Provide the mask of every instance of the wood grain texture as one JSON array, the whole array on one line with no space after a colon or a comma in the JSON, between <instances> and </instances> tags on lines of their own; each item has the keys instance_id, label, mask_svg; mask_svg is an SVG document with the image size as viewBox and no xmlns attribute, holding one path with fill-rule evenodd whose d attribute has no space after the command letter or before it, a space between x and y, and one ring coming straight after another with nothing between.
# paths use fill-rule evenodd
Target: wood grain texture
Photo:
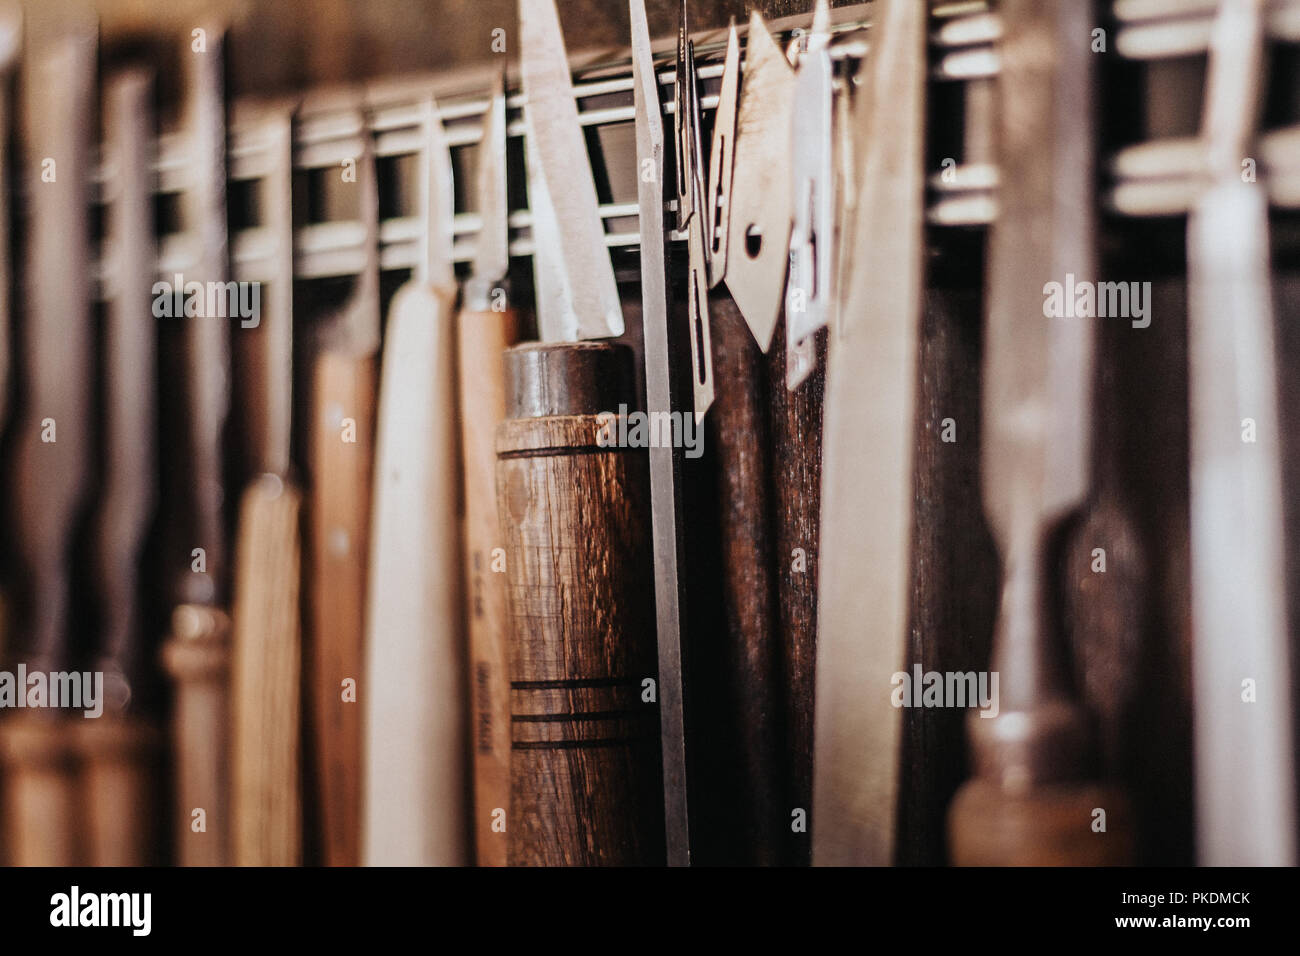
<instances>
[{"instance_id":1,"label":"wood grain texture","mask_svg":"<svg viewBox=\"0 0 1300 956\"><path fill-rule=\"evenodd\" d=\"M199 605L182 605L173 611L171 633L161 652L162 664L174 683L171 734L173 773L173 850L178 864L188 866L225 866L231 859L229 722L230 620L223 611Z\"/></svg>"},{"instance_id":2,"label":"wood grain texture","mask_svg":"<svg viewBox=\"0 0 1300 956\"><path fill-rule=\"evenodd\" d=\"M85 862L92 866L145 866L158 864L160 808L157 771L161 736L151 723L137 718L106 714L102 718L83 720L72 725L77 738L81 778L86 798L83 808L86 836Z\"/></svg>"},{"instance_id":3,"label":"wood grain texture","mask_svg":"<svg viewBox=\"0 0 1300 956\"><path fill-rule=\"evenodd\" d=\"M510 865L659 865L664 861L660 750L655 709L641 700L642 682L656 670L650 536L648 462L643 449L599 447L601 427L616 428L612 420L583 415L506 420L497 432L497 485L501 524L506 535L513 631L511 643L511 807L508 835Z\"/></svg>"},{"instance_id":4,"label":"wood grain texture","mask_svg":"<svg viewBox=\"0 0 1300 956\"><path fill-rule=\"evenodd\" d=\"M779 815L784 847L782 862L807 866L812 858L807 829L797 832L792 829L792 814L799 808L810 814L812 802L813 713L817 624L817 580L820 513L822 411L825 389L826 333L818 333L815 349L818 367L794 393L786 388L785 316L779 319L767 360L770 432L773 556L779 611L779 684L785 736L779 775L784 784L784 804Z\"/></svg>"},{"instance_id":5,"label":"wood grain texture","mask_svg":"<svg viewBox=\"0 0 1300 956\"><path fill-rule=\"evenodd\" d=\"M300 701L301 663L299 518L301 497L297 489L268 474L249 487L241 501L234 599L232 666L232 782L233 864L240 866L298 866L302 852L300 774Z\"/></svg>"},{"instance_id":6,"label":"wood grain texture","mask_svg":"<svg viewBox=\"0 0 1300 956\"><path fill-rule=\"evenodd\" d=\"M508 663L509 616L505 575L493 569L492 551L505 547L495 500L495 431L506 415L504 351L519 338L519 316L513 311L460 314L457 338L462 460L466 592L471 684L475 859L479 866L505 866L507 861L506 832L493 830L493 813L500 809L508 812L510 792L510 708Z\"/></svg>"},{"instance_id":7,"label":"wood grain texture","mask_svg":"<svg viewBox=\"0 0 1300 956\"><path fill-rule=\"evenodd\" d=\"M468 696L457 505L460 470L456 418L454 288L406 284L393 300L384 349L378 420L364 678L360 690L363 712L362 860L367 865L465 865L471 858Z\"/></svg>"},{"instance_id":8,"label":"wood grain texture","mask_svg":"<svg viewBox=\"0 0 1300 956\"><path fill-rule=\"evenodd\" d=\"M0 754L4 767L4 824L9 864L19 866L83 866L85 858L75 765L76 751L75 730L70 718L43 714L10 716L0 723Z\"/></svg>"},{"instance_id":9,"label":"wood grain texture","mask_svg":"<svg viewBox=\"0 0 1300 956\"><path fill-rule=\"evenodd\" d=\"M311 728L315 756L313 788L319 808L319 839L324 863L333 866L356 866L360 861L361 713L356 692L363 671L366 584L377 378L377 358L328 351L320 356L314 371L314 407L311 420L311 472L315 476L309 510L311 628L309 633ZM344 700L344 681L352 680L350 700Z\"/></svg>"}]
</instances>

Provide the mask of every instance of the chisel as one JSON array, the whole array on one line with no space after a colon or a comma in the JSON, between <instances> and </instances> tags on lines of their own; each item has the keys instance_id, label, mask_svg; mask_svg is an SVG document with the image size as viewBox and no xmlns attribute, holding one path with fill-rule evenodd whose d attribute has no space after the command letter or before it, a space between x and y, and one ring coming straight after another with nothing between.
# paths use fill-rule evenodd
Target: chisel
<instances>
[{"instance_id":1,"label":"chisel","mask_svg":"<svg viewBox=\"0 0 1300 956\"><path fill-rule=\"evenodd\" d=\"M1222 0L1214 23L1201 136L1205 189L1194 202L1188 221L1191 565L1195 752L1198 861L1211 866L1287 866L1296 864L1295 792L1282 515L1281 439L1269 263L1269 226L1266 185L1243 181L1242 163L1253 154L1263 96L1265 3L1261 0ZM1254 442L1246 441L1247 421L1253 423Z\"/></svg>"},{"instance_id":2,"label":"chisel","mask_svg":"<svg viewBox=\"0 0 1300 956\"><path fill-rule=\"evenodd\" d=\"M104 380L105 471L97 520L96 565L103 611L98 670L104 671L105 705L103 717L80 724L82 776L86 796L88 861L92 865L145 865L156 862L156 806L159 733L143 712L147 674L140 572L143 549L157 499L156 408L156 321L151 312L151 296L156 264L152 209L153 77L146 70L127 70L111 79L104 96L107 221L105 246L108 310Z\"/></svg>"},{"instance_id":3,"label":"chisel","mask_svg":"<svg viewBox=\"0 0 1300 956\"><path fill-rule=\"evenodd\" d=\"M264 165L259 169L263 201L261 220L267 241L263 260L254 267L261 308L254 327L240 328L239 335L255 335L248 402L252 413L253 477L241 497L234 566L231 673L231 805L233 864L241 866L289 866L301 863L300 714L301 653L299 516L302 497L290 477L290 449L293 292L292 145L293 105L271 104L247 124Z\"/></svg>"},{"instance_id":4,"label":"chisel","mask_svg":"<svg viewBox=\"0 0 1300 956\"><path fill-rule=\"evenodd\" d=\"M498 521L495 491L495 430L505 418L506 393L503 352L519 339L519 315L508 303L502 283L509 266L508 245L504 74L496 74L478 148L477 193L481 223L470 277L465 285L457 329L458 372L464 500L465 572L468 598L467 619L471 673L472 737L474 772L474 818L476 863L481 866L504 866L507 860L505 830L509 804L510 717L507 663L509 624L504 567L499 560L504 544Z\"/></svg>"},{"instance_id":5,"label":"chisel","mask_svg":"<svg viewBox=\"0 0 1300 956\"><path fill-rule=\"evenodd\" d=\"M974 709L967 718L975 775L955 795L948 814L951 857L957 865L1097 865L1125 863L1132 855L1127 806L1116 789L1093 780L1094 745L1087 716L1068 690L1057 575L1062 527L1081 509L1092 489L1091 460L1095 315L1056 320L1045 316L1044 289L1072 274L1089 283L1094 279L1093 53L1076 38L1087 35L1093 23L1091 5L1073 0L1009 0L1001 8L1005 33L1000 51L998 159L1001 181L1015 186L999 193L999 214L990 235L983 377L982 488L985 512L1002 561L1002 588L990 666L1000 689L997 714Z\"/></svg>"},{"instance_id":6,"label":"chisel","mask_svg":"<svg viewBox=\"0 0 1300 956\"><path fill-rule=\"evenodd\" d=\"M893 863L902 718L889 699L890 680L903 664L911 588L912 455L922 268L923 146L926 63L926 5L910 0L881 0L852 121L869 129L854 180L855 207L845 213L857 260L833 316L828 348L822 469L814 723L812 861L814 865L888 865Z\"/></svg>"},{"instance_id":7,"label":"chisel","mask_svg":"<svg viewBox=\"0 0 1300 956\"><path fill-rule=\"evenodd\" d=\"M229 617L224 608L229 594L223 441L230 400L229 320L195 317L176 320L182 332L181 399L176 408L160 407L172 457L163 474L172 478L165 496L170 597L175 605L161 660L173 682L172 739L174 771L174 850L181 865L224 865L230 861L228 676L229 672ZM229 274L226 196L226 134L222 28L207 24L205 50L196 52L186 36L182 54L187 84L182 135L186 143L185 182L181 198L186 257L180 273L197 282L225 283Z\"/></svg>"},{"instance_id":8,"label":"chisel","mask_svg":"<svg viewBox=\"0 0 1300 956\"><path fill-rule=\"evenodd\" d=\"M307 653L310 663L310 699L315 765L314 790L319 809L319 831L324 863L334 866L354 866L360 863L361 715L356 693L364 662L366 577L380 333L379 201L373 147L360 102L348 115L356 135L354 187L360 191L360 215L364 233L364 263L346 303L316 326L321 350L314 361L309 436L312 485L308 503L310 590L310 623Z\"/></svg>"},{"instance_id":9,"label":"chisel","mask_svg":"<svg viewBox=\"0 0 1300 956\"><path fill-rule=\"evenodd\" d=\"M459 538L454 316L456 289L452 255L454 197L450 155L438 107L430 94L420 105L419 214L425 226L414 275L393 297L384 343L377 424L365 649L365 676L359 688L363 710L362 858L365 865L464 865L470 861L472 844L468 718L467 655L462 617L462 552Z\"/></svg>"},{"instance_id":10,"label":"chisel","mask_svg":"<svg viewBox=\"0 0 1300 956\"><path fill-rule=\"evenodd\" d=\"M622 335L621 306L596 204L595 187L578 118L557 12L553 0L520 0L521 60L530 165L529 200L536 217L541 200L542 234L537 236L538 323L543 343L515 347L507 353L508 418L496 432L498 510L506 541L513 632L511 636L511 818L507 832L510 865L627 865L664 862L664 818L660 737L656 731L655 614L645 581L651 572L650 488L646 454L618 437L634 403L629 355L624 347L578 340ZM679 706L675 687L665 693L665 704ZM688 852L679 842L677 861Z\"/></svg>"},{"instance_id":11,"label":"chisel","mask_svg":"<svg viewBox=\"0 0 1300 956\"><path fill-rule=\"evenodd\" d=\"M26 328L22 356L26 386L16 446L13 491L17 551L27 587L24 642L16 657L32 672L63 670L72 663L71 624L73 594L69 570L75 523L89 486L92 448L90 383L92 379L87 193L96 57L95 21L80 11L60 21L56 30L35 32L24 77L26 165L31 201L31 233L26 252L27 287ZM75 725L81 714L35 709L8 715L0 724L0 744L5 762L7 843L12 864L70 866L84 861L74 773Z\"/></svg>"}]
</instances>

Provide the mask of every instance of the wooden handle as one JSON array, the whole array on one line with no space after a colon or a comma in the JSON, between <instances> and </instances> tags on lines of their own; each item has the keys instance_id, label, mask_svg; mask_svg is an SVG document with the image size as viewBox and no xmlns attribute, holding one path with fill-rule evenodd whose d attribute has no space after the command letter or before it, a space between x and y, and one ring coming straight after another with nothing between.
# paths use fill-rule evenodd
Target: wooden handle
<instances>
[{"instance_id":1,"label":"wooden handle","mask_svg":"<svg viewBox=\"0 0 1300 956\"><path fill-rule=\"evenodd\" d=\"M376 358L328 352L321 355L315 370L311 444L311 468L314 484L310 506L311 623L308 646L311 663L312 736L316 758L313 788L319 807L320 837L324 863L333 866L356 866L360 863L361 713L357 696L364 664L363 648L377 368Z\"/></svg>"},{"instance_id":2,"label":"wooden handle","mask_svg":"<svg viewBox=\"0 0 1300 956\"><path fill-rule=\"evenodd\" d=\"M174 773L174 852L179 863L186 866L225 866L230 861L230 842L228 756L230 637L230 620L223 611L200 605L182 605L173 612L171 637L162 649L162 661L173 682L172 742Z\"/></svg>"},{"instance_id":3,"label":"wooden handle","mask_svg":"<svg viewBox=\"0 0 1300 956\"><path fill-rule=\"evenodd\" d=\"M408 284L395 297L386 335L379 406L366 637L366 670L361 696L364 713L362 858L366 865L463 865L469 862L471 844L467 669L462 607L462 556L457 509L459 472L455 382L454 289Z\"/></svg>"},{"instance_id":4,"label":"wooden handle","mask_svg":"<svg viewBox=\"0 0 1300 956\"><path fill-rule=\"evenodd\" d=\"M826 335L817 335L817 368L795 392L786 389L786 349L774 346L768 353L768 381L773 528L780 632L781 705L783 709L784 747L781 757L781 776L786 785L786 804L781 810L783 864L808 865L812 859L808 829L793 829L793 813L801 808L810 814L812 802L813 708L814 695L822 444L822 415L825 389ZM775 336L776 343L784 342L784 318L780 320Z\"/></svg>"},{"instance_id":5,"label":"wooden handle","mask_svg":"<svg viewBox=\"0 0 1300 956\"><path fill-rule=\"evenodd\" d=\"M0 723L0 749L5 769L5 825L10 864L20 866L73 866L82 864L79 803L75 775L75 731L71 719L44 714L12 716Z\"/></svg>"},{"instance_id":6,"label":"wooden handle","mask_svg":"<svg viewBox=\"0 0 1300 956\"><path fill-rule=\"evenodd\" d=\"M234 865L291 866L301 863L300 748L300 613L299 492L276 476L266 474L246 491L241 502L235 583L232 668L232 808Z\"/></svg>"},{"instance_id":7,"label":"wooden handle","mask_svg":"<svg viewBox=\"0 0 1300 956\"><path fill-rule=\"evenodd\" d=\"M510 785L510 713L507 656L509 628L506 576L493 566L493 551L505 546L497 515L495 488L496 457L494 443L496 429L505 418L506 396L503 352L520 337L517 312L461 312L457 335L464 504L465 551L474 781L474 816L476 861L479 866L505 866L507 858L504 824L508 816Z\"/></svg>"},{"instance_id":8,"label":"wooden handle","mask_svg":"<svg viewBox=\"0 0 1300 956\"><path fill-rule=\"evenodd\" d=\"M594 413L602 405L615 409L627 394L574 395L559 391L564 381L547 370L579 362L600 365L621 351L614 345L520 346L507 352L512 415L538 403L559 414L505 420L497 432L497 487L501 525L505 532L513 629L510 657L512 736L509 865L651 865L664 863L663 809L658 728L655 709L642 702L642 682L656 674L648 463L644 448L601 447L615 434L617 422Z\"/></svg>"},{"instance_id":9,"label":"wooden handle","mask_svg":"<svg viewBox=\"0 0 1300 956\"><path fill-rule=\"evenodd\" d=\"M159 735L156 728L139 718L106 715L97 719L86 719L72 725L78 740L86 822L87 864L94 866L144 866L157 864L158 776Z\"/></svg>"},{"instance_id":10,"label":"wooden handle","mask_svg":"<svg viewBox=\"0 0 1300 956\"><path fill-rule=\"evenodd\" d=\"M960 866L1119 866L1133 863L1133 838L1130 810L1122 795L1112 787L1087 783L1056 784L1015 792L1000 788L996 782L977 778L962 786L950 807L949 836L953 863Z\"/></svg>"}]
</instances>

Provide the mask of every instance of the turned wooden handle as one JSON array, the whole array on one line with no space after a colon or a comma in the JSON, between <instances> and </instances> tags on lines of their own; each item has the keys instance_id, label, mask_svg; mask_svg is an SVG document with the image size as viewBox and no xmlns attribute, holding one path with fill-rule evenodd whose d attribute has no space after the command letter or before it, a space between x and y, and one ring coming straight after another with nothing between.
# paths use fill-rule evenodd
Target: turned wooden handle
<instances>
[{"instance_id":1,"label":"turned wooden handle","mask_svg":"<svg viewBox=\"0 0 1300 956\"><path fill-rule=\"evenodd\" d=\"M300 611L299 492L276 476L266 474L249 487L241 500L234 599L232 670L232 791L233 863L242 866L292 866L301 863L300 744Z\"/></svg>"},{"instance_id":2,"label":"turned wooden handle","mask_svg":"<svg viewBox=\"0 0 1300 956\"><path fill-rule=\"evenodd\" d=\"M145 866L158 864L158 758L160 735L153 725L139 718L104 714L101 718L83 720L72 725L78 739L81 774L86 802L81 810L85 814L87 863L93 866Z\"/></svg>"},{"instance_id":3,"label":"turned wooden handle","mask_svg":"<svg viewBox=\"0 0 1300 956\"><path fill-rule=\"evenodd\" d=\"M472 834L470 791L467 673L463 605L462 553L457 509L459 481L456 405L454 289L408 283L394 297L385 340L378 420L367 612L365 681L360 691L364 713L362 857L366 865L465 865L471 860Z\"/></svg>"},{"instance_id":4,"label":"turned wooden handle","mask_svg":"<svg viewBox=\"0 0 1300 956\"><path fill-rule=\"evenodd\" d=\"M503 352L519 339L518 313L509 311L460 313L457 337L463 483L464 492L465 564L470 671L471 725L474 778L474 816L476 861L479 866L505 866L507 857L504 823L508 813L510 786L510 714L507 651L509 628L505 575L492 568L492 551L505 546L498 519L495 489L496 458L494 440L497 427L505 419L506 393Z\"/></svg>"},{"instance_id":5,"label":"turned wooden handle","mask_svg":"<svg viewBox=\"0 0 1300 956\"><path fill-rule=\"evenodd\" d=\"M314 789L319 811L319 830L324 863L333 866L354 866L360 863L361 715L357 694L364 665L365 605L377 371L376 358L328 352L319 357L315 372L310 454L313 485L309 511L311 595L309 640L312 734L316 759Z\"/></svg>"},{"instance_id":6,"label":"turned wooden handle","mask_svg":"<svg viewBox=\"0 0 1300 956\"><path fill-rule=\"evenodd\" d=\"M1022 791L1003 790L996 782L975 777L960 788L950 808L948 831L953 864L961 866L1116 866L1133 864L1132 815L1123 795L1113 787L1089 783L1066 783L1038 786ZM1105 830L1096 829L1104 822Z\"/></svg>"},{"instance_id":7,"label":"turned wooden handle","mask_svg":"<svg viewBox=\"0 0 1300 956\"><path fill-rule=\"evenodd\" d=\"M171 635L162 650L162 661L173 682L172 730L174 814L174 852L179 864L187 866L224 866L230 862L229 779L229 717L230 620L223 611L202 605L182 605L173 612Z\"/></svg>"},{"instance_id":8,"label":"turned wooden handle","mask_svg":"<svg viewBox=\"0 0 1300 956\"><path fill-rule=\"evenodd\" d=\"M643 681L656 675L648 464L645 448L602 447L618 425L597 412L627 402L627 393L618 389L565 391L566 384L613 382L618 375L555 374L579 365L591 370L626 357L619 346L581 342L575 345L519 346L506 353L511 416L497 431L497 489L501 524L506 538L510 603L514 625L510 645L512 737L508 852L510 865L653 865L665 862L658 712L642 700Z\"/></svg>"},{"instance_id":9,"label":"turned wooden handle","mask_svg":"<svg viewBox=\"0 0 1300 956\"><path fill-rule=\"evenodd\" d=\"M10 864L20 866L72 866L84 864L75 760L76 746L74 718L48 714L32 715L7 716L0 724L0 749L5 769L5 826Z\"/></svg>"}]
</instances>

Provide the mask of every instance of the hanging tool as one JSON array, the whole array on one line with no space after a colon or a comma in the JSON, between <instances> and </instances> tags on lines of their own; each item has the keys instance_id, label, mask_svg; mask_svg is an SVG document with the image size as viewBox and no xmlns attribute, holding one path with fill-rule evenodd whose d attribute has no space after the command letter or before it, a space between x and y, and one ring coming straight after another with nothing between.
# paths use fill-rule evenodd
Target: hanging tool
<instances>
[{"instance_id":1,"label":"hanging tool","mask_svg":"<svg viewBox=\"0 0 1300 956\"><path fill-rule=\"evenodd\" d=\"M229 320L195 317L181 320L183 340L182 400L169 422L166 407L160 408L173 456L164 472L173 481L165 496L170 600L174 602L170 638L161 652L164 665L173 680L174 847L182 865L225 865L230 859L228 708L229 641L227 541L223 471L223 435L229 408ZM226 194L226 125L223 68L224 31L219 25L205 24L206 50L196 52L187 36L182 54L187 84L183 124L185 182L181 192L184 259L178 270L192 282L225 284L229 276Z\"/></svg>"},{"instance_id":2,"label":"hanging tool","mask_svg":"<svg viewBox=\"0 0 1300 956\"><path fill-rule=\"evenodd\" d=\"M650 482L658 658L658 684L663 770L667 863L676 867L690 864L689 824L682 666L682 594L679 562L682 552L680 452L670 443L661 443L649 449ZM641 242L640 253L647 406L651 415L673 411L675 395L670 342L665 256L664 133L658 79L651 50L643 0L629 0L633 65L638 167L638 196ZM648 162L652 176L644 174Z\"/></svg>"},{"instance_id":3,"label":"hanging tool","mask_svg":"<svg viewBox=\"0 0 1300 956\"><path fill-rule=\"evenodd\" d=\"M783 305L792 214L791 194L790 138L795 80L793 70L757 12L752 13L747 39L745 75L738 110L725 273L727 285L761 350L767 352Z\"/></svg>"},{"instance_id":4,"label":"hanging tool","mask_svg":"<svg viewBox=\"0 0 1300 956\"><path fill-rule=\"evenodd\" d=\"M156 332L150 297L156 266L152 208L153 77L147 70L126 70L111 79L104 97L107 214L106 250L108 289L104 414L106 463L97 523L96 563L103 613L98 669L104 673L104 716L81 724L81 758L87 813L88 861L91 865L144 865L154 862L159 733L142 711L147 676L140 568L146 537L157 500Z\"/></svg>"},{"instance_id":5,"label":"hanging tool","mask_svg":"<svg viewBox=\"0 0 1300 956\"><path fill-rule=\"evenodd\" d=\"M1267 186L1243 181L1242 160L1253 153L1263 97L1265 4L1260 0L1223 0L1214 21L1200 143L1206 188L1193 203L1188 222L1192 606L1198 859L1209 866L1287 866L1296 864L1295 793L1282 521L1281 446L1269 261ZM1248 420L1255 426L1253 444L1242 435Z\"/></svg>"},{"instance_id":6,"label":"hanging tool","mask_svg":"<svg viewBox=\"0 0 1300 956\"><path fill-rule=\"evenodd\" d=\"M79 12L60 20L57 28L35 33L24 77L26 169L31 185L31 233L26 252L27 287L23 360L26 387L16 446L13 491L16 546L27 585L24 621L27 638L17 656L32 671L65 670L72 662L72 584L69 572L75 522L89 486L92 447L90 383L92 379L89 270L89 219L85 193L90 171L89 139L96 60L96 24L90 13ZM44 709L10 714L0 724L0 746L5 762L7 844L12 864L66 866L82 862L81 825L74 774L75 722L83 719L79 713Z\"/></svg>"},{"instance_id":7,"label":"hanging tool","mask_svg":"<svg viewBox=\"0 0 1300 956\"><path fill-rule=\"evenodd\" d=\"M287 866L301 863L300 718L301 649L299 517L302 497L290 477L290 449L293 292L292 143L293 105L273 104L248 124L264 165L257 170L264 202L261 218L267 237L266 257L256 268L261 311L254 334L257 364L252 370L251 406L254 410L253 478L241 497L236 551L231 671L233 860L236 865Z\"/></svg>"},{"instance_id":8,"label":"hanging tool","mask_svg":"<svg viewBox=\"0 0 1300 956\"><path fill-rule=\"evenodd\" d=\"M786 384L792 391L806 380L816 366L813 334L829 322L828 310L835 297L834 277L835 211L833 148L833 76L829 48L829 8L826 0L818 0L811 30L804 38L806 44L799 54L792 107L792 172L793 222L789 246L790 273L785 295L786 347Z\"/></svg>"},{"instance_id":9,"label":"hanging tool","mask_svg":"<svg viewBox=\"0 0 1300 956\"><path fill-rule=\"evenodd\" d=\"M503 282L509 267L507 209L505 92L503 71L494 80L478 150L477 193L481 226L457 328L458 368L465 520L465 573L469 604L467 617L471 667L472 736L474 767L474 817L477 865L505 865L507 857L504 826L509 817L510 717L508 663L509 625L505 574L494 554L505 546L498 520L495 490L495 432L507 413L503 352L520 338L519 314L508 306Z\"/></svg>"},{"instance_id":10,"label":"hanging tool","mask_svg":"<svg viewBox=\"0 0 1300 956\"><path fill-rule=\"evenodd\" d=\"M911 588L912 461L916 387L917 343L922 276L923 144L926 65L926 8L913 0L882 0L864 67L864 85L855 100L854 124L870 130L854 182L855 209L846 214L859 258L850 281L843 287L829 346L825 406L813 764L812 862L816 865L887 865L893 862L902 717L889 701L890 678L903 665ZM738 254L733 250L727 276Z\"/></svg>"},{"instance_id":11,"label":"hanging tool","mask_svg":"<svg viewBox=\"0 0 1300 956\"><path fill-rule=\"evenodd\" d=\"M622 319L607 308L621 309L594 203L560 204L557 183L591 182L585 158L555 5L547 0L520 0L522 56L530 165L529 202L546 193L557 202L558 254L544 265L561 271L541 279L549 289L569 292L556 298L539 289L537 304L542 343L515 347L507 353L508 416L496 438L498 508L507 543L511 615L511 819L507 830L510 865L619 865L660 863L664 858L664 817L660 739L654 728L656 688L652 593L644 584L651 572L650 488L647 460L640 447L619 447L618 428L635 399L626 347L573 340L575 336L621 334ZM679 841L678 862L687 853ZM568 152L553 148L568 141Z\"/></svg>"},{"instance_id":12,"label":"hanging tool","mask_svg":"<svg viewBox=\"0 0 1300 956\"><path fill-rule=\"evenodd\" d=\"M708 293L709 284L708 261L709 237L712 233L712 217L706 203L699 100L693 42L688 33L686 3L682 1L676 70L674 123L675 129L678 231L687 231L688 255L688 323L693 375L694 416L697 426L702 422L715 397L712 366L713 358Z\"/></svg>"},{"instance_id":13,"label":"hanging tool","mask_svg":"<svg viewBox=\"0 0 1300 956\"><path fill-rule=\"evenodd\" d=\"M436 102L430 94L420 103L419 213L424 225L415 273L393 298L386 332L380 386L367 612L365 677L360 686L363 716L362 860L367 865L462 865L470 862L472 845L466 648L462 617L462 551L459 539L454 319L456 288L452 257L454 198L450 153Z\"/></svg>"},{"instance_id":14,"label":"hanging tool","mask_svg":"<svg viewBox=\"0 0 1300 956\"><path fill-rule=\"evenodd\" d=\"M1086 716L1067 688L1056 579L1060 529L1083 505L1091 489L1091 415L1096 327L1093 315L1059 321L1044 317L1044 284L1071 275L1093 282L1094 271L1092 52L1071 38L1087 34L1093 22L1090 6L1070 0L1010 0L1002 6L1004 29L1000 83L998 162L1004 182L1016 184L999 195L999 217L991 228L988 273L989 303L984 346L982 466L984 508L1003 563L1002 590L990 670L999 675L999 711L990 719L975 709L967 719L976 774L957 793L950 808L949 833L953 861L960 865L1122 864L1132 855L1126 805L1118 791L1090 780L1093 745Z\"/></svg>"},{"instance_id":15,"label":"hanging tool","mask_svg":"<svg viewBox=\"0 0 1300 956\"><path fill-rule=\"evenodd\" d=\"M741 79L739 42L734 20L729 27L719 94L714 116L706 202L710 225L707 231L709 239L709 287L714 288L724 281L729 252L729 230L739 87Z\"/></svg>"},{"instance_id":16,"label":"hanging tool","mask_svg":"<svg viewBox=\"0 0 1300 956\"><path fill-rule=\"evenodd\" d=\"M379 200L372 140L359 96L350 112L346 150L355 164L355 184L360 193L360 217L364 232L364 264L346 301L316 327L321 348L313 367L310 442L312 488L309 500L310 631L309 646L317 802L324 863L335 866L354 866L360 863L361 715L357 694L364 664L366 581L380 331Z\"/></svg>"}]
</instances>

